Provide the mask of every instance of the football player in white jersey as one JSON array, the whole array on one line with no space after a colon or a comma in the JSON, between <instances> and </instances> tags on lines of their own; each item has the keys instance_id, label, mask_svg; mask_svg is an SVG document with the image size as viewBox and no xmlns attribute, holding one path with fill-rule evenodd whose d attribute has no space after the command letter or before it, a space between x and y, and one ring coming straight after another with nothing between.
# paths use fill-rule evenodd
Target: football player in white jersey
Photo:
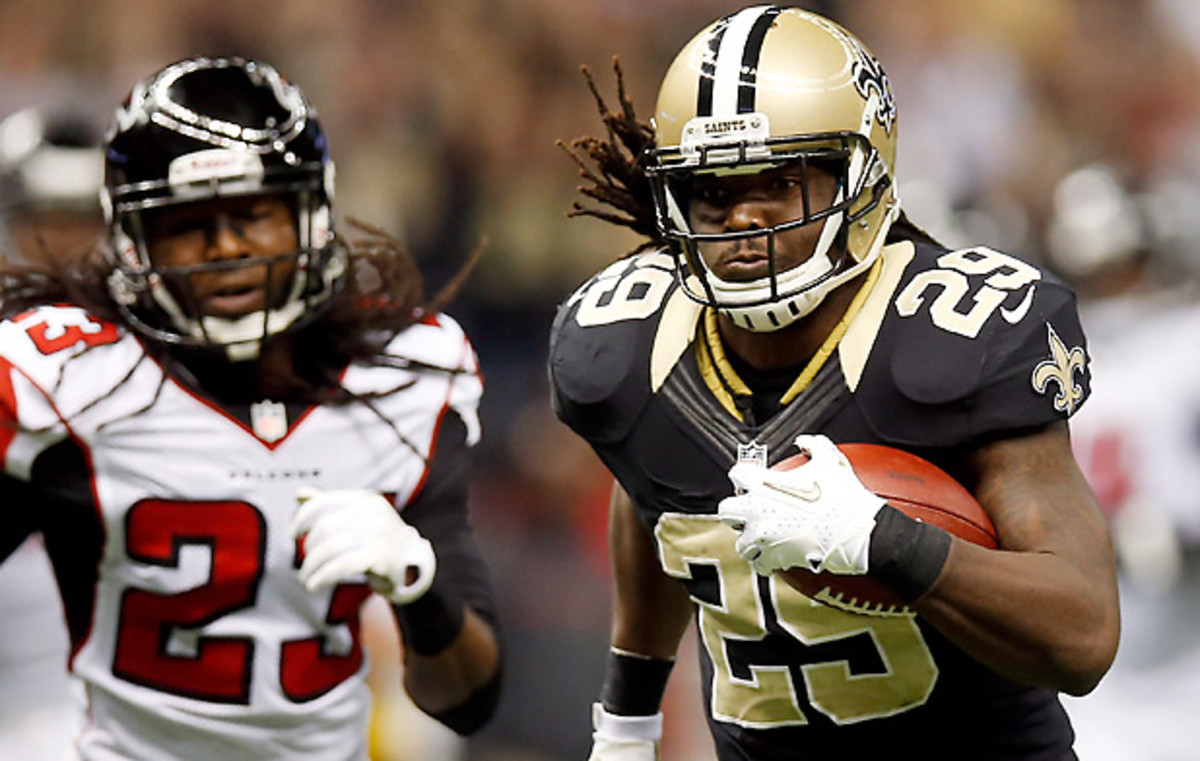
<instances>
[{"instance_id":1,"label":"football player in white jersey","mask_svg":"<svg viewBox=\"0 0 1200 761\"><path fill-rule=\"evenodd\" d=\"M75 742L81 759L366 759L370 700L359 633L359 608L374 590L390 602L403 643L404 685L416 706L462 735L478 730L495 712L503 664L488 574L467 521L466 488L470 451L479 439L481 378L472 346L456 322L425 299L413 261L394 241L372 230L352 243L333 233L333 162L315 111L298 88L261 61L201 57L176 62L136 85L118 111L105 143L104 207L112 243L71 268L11 269L6 273L0 339L0 458L10 514L2 546L11 546L27 530L41 530L59 581L71 643L70 668L84 686L86 715Z\"/></svg>"},{"instance_id":2,"label":"football player in white jersey","mask_svg":"<svg viewBox=\"0 0 1200 761\"><path fill-rule=\"evenodd\" d=\"M1113 553L1105 521L1071 453L1067 420L1088 396L1091 375L1073 293L1059 281L1019 258L981 246L951 252L902 216L895 186L896 104L882 65L850 31L816 13L766 4L746 7L708 25L682 48L663 78L652 126L639 124L627 98L605 117L608 139L585 138L573 144L590 185L585 194L616 209L595 214L649 234L662 248L620 258L586 282L560 306L551 335L549 370L557 415L590 444L616 478L609 512L615 588L611 648L604 688L593 712L593 761L653 761L662 732L661 697L684 631L696 621L708 725L721 761L914 758L989 761L1072 761L1074 734L1057 694L1087 694L1107 671L1116 650L1119 614ZM996 526L1000 550L987 550L899 511L865 488L835 443L864 442L908 450L941 466L972 492ZM867 575L905 600L904 609L872 610L795 591L776 571ZM768 468L798 451L811 457L786 473Z\"/></svg>"},{"instance_id":3,"label":"football player in white jersey","mask_svg":"<svg viewBox=\"0 0 1200 761\"><path fill-rule=\"evenodd\" d=\"M0 217L3 254L28 262L77 257L100 241L105 229L99 203L103 162L100 144L104 133L101 120L81 107L64 101L61 105L40 104L16 111L0 122ZM5 613L0 619L0 759L34 759L52 761L73 758L73 743L69 728L74 712L67 671L68 642L62 607L41 534L30 534L0 565L0 595Z\"/></svg>"}]
</instances>

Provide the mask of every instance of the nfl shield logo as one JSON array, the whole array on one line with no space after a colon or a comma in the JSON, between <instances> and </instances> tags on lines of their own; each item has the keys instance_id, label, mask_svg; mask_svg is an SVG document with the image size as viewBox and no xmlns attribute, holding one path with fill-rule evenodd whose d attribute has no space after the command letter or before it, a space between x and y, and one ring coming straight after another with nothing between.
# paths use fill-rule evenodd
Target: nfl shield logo
<instances>
[{"instance_id":1,"label":"nfl shield logo","mask_svg":"<svg viewBox=\"0 0 1200 761\"><path fill-rule=\"evenodd\" d=\"M286 435L288 428L286 406L282 403L266 400L251 404L250 412L252 428L255 435L266 443L273 443L281 439Z\"/></svg>"},{"instance_id":2,"label":"nfl shield logo","mask_svg":"<svg viewBox=\"0 0 1200 761\"><path fill-rule=\"evenodd\" d=\"M767 468L767 447L756 440L749 441L751 442L738 444L737 451L737 458L739 463L749 463L762 466ZM741 494L745 492L739 488L735 488L735 494Z\"/></svg>"},{"instance_id":3,"label":"nfl shield logo","mask_svg":"<svg viewBox=\"0 0 1200 761\"><path fill-rule=\"evenodd\" d=\"M738 462L748 462L766 467L767 465L767 446L760 444L755 440L753 440L748 443L738 445Z\"/></svg>"}]
</instances>

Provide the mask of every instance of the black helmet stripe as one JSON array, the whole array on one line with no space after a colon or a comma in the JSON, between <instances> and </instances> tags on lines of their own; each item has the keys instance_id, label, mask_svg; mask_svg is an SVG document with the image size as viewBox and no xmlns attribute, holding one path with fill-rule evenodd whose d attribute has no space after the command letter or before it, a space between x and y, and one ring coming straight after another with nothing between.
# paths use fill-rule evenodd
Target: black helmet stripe
<instances>
[{"instance_id":1,"label":"black helmet stripe","mask_svg":"<svg viewBox=\"0 0 1200 761\"><path fill-rule=\"evenodd\" d=\"M742 75L738 90L738 113L747 113L755 110L756 83L758 64L766 34L782 9L778 7L770 7L756 20L748 36L743 53L741 70Z\"/></svg>"},{"instance_id":2,"label":"black helmet stripe","mask_svg":"<svg viewBox=\"0 0 1200 761\"><path fill-rule=\"evenodd\" d=\"M700 116L712 116L713 92L716 70L716 64L722 40L728 26L731 17L725 17L716 24L709 38L704 58L701 64L700 78L698 84L698 98L696 114Z\"/></svg>"},{"instance_id":3,"label":"black helmet stripe","mask_svg":"<svg viewBox=\"0 0 1200 761\"><path fill-rule=\"evenodd\" d=\"M783 9L778 6L758 6L748 8L726 17L715 26L708 42L708 49L701 67L696 115L709 116L751 112L755 110L756 81L758 63L767 32Z\"/></svg>"}]
</instances>

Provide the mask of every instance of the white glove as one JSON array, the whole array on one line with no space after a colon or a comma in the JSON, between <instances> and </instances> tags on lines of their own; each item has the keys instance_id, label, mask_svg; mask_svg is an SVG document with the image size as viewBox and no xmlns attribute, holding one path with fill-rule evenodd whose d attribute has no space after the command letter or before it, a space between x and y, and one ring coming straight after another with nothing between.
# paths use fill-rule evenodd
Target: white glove
<instances>
[{"instance_id":1,"label":"white glove","mask_svg":"<svg viewBox=\"0 0 1200 761\"><path fill-rule=\"evenodd\" d=\"M300 580L309 591L314 592L365 574L372 588L396 604L407 604L421 597L432 584L436 570L436 560L432 546L416 529L404 522L393 505L381 493L371 490L337 490L323 491L304 487L297 492L298 509L292 521L292 535L304 541L304 559L299 570Z\"/></svg>"},{"instance_id":2,"label":"white glove","mask_svg":"<svg viewBox=\"0 0 1200 761\"><path fill-rule=\"evenodd\" d=\"M877 513L886 502L862 485L845 455L825 436L802 435L795 438L796 445L811 456L809 461L791 470L775 471L758 464L739 462L728 472L738 494L722 500L718 508L721 519L739 533L735 547L740 556L751 563L758 574L765 576L782 569L804 567L814 572L861 575L867 572L869 541Z\"/></svg>"},{"instance_id":3,"label":"white glove","mask_svg":"<svg viewBox=\"0 0 1200 761\"><path fill-rule=\"evenodd\" d=\"M658 761L658 745L662 735L663 717L662 712L649 716L624 716L608 713L599 702L592 705L593 735L593 745L588 761Z\"/></svg>"}]
</instances>

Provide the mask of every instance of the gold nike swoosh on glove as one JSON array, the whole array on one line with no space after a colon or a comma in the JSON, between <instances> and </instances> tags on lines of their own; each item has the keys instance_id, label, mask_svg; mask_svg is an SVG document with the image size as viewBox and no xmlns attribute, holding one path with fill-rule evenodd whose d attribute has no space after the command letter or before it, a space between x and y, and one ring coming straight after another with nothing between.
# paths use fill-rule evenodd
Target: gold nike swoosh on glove
<instances>
[{"instance_id":1,"label":"gold nike swoosh on glove","mask_svg":"<svg viewBox=\"0 0 1200 761\"><path fill-rule=\"evenodd\" d=\"M821 497L821 490L818 484L814 484L808 488L802 489L795 487L780 485L769 482L764 482L763 485L778 492L808 502L817 502Z\"/></svg>"}]
</instances>

